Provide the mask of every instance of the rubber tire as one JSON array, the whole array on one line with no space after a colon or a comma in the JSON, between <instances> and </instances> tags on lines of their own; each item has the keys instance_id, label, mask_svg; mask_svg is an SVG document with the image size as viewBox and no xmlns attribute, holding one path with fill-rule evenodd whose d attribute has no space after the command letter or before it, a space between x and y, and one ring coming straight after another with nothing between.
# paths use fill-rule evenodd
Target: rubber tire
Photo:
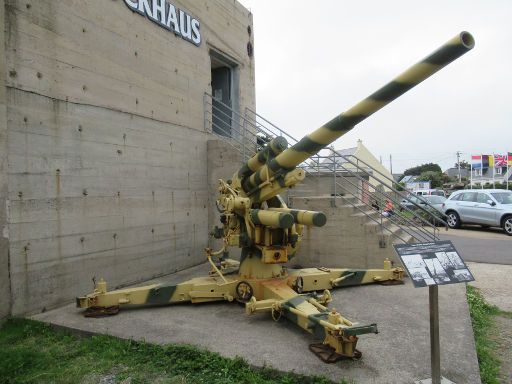
<instances>
[{"instance_id":1,"label":"rubber tire","mask_svg":"<svg viewBox=\"0 0 512 384\"><path fill-rule=\"evenodd\" d=\"M512 216L508 216L504 218L502 223L502 227L506 235L512 236Z\"/></svg>"},{"instance_id":2,"label":"rubber tire","mask_svg":"<svg viewBox=\"0 0 512 384\"><path fill-rule=\"evenodd\" d=\"M461 224L461 221L459 216L455 211L451 211L445 215L447 215L447 221L449 228L453 229L457 229L460 228ZM453 224L450 223L452 222Z\"/></svg>"}]
</instances>

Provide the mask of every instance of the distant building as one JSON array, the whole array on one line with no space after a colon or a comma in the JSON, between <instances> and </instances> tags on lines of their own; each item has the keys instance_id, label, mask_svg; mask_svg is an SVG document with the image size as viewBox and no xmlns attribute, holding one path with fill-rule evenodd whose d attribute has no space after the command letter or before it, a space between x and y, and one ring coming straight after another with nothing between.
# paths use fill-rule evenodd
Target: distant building
<instances>
[{"instance_id":1,"label":"distant building","mask_svg":"<svg viewBox=\"0 0 512 384\"><path fill-rule=\"evenodd\" d=\"M470 182L472 186L497 183L504 183L512 181L512 154L510 153L507 155L472 155L472 158L470 174Z\"/></svg>"},{"instance_id":2,"label":"distant building","mask_svg":"<svg viewBox=\"0 0 512 384\"><path fill-rule=\"evenodd\" d=\"M394 181L398 183L401 179L403 177L403 173L399 173L401 174L392 174Z\"/></svg>"},{"instance_id":3,"label":"distant building","mask_svg":"<svg viewBox=\"0 0 512 384\"><path fill-rule=\"evenodd\" d=\"M456 167L452 167L454 168L450 168L444 171L444 175L445 174L451 178L458 178L459 176L459 169ZM460 170L460 174L461 178L465 178L469 179L470 177L470 170L468 169L461 168Z\"/></svg>"},{"instance_id":4,"label":"distant building","mask_svg":"<svg viewBox=\"0 0 512 384\"><path fill-rule=\"evenodd\" d=\"M431 185L430 181L419 181L415 179L404 183L406 184L405 185L405 189L410 192L429 191L427 190L431 189Z\"/></svg>"},{"instance_id":5,"label":"distant building","mask_svg":"<svg viewBox=\"0 0 512 384\"><path fill-rule=\"evenodd\" d=\"M373 186L381 184L380 180L381 180L388 184L390 180L394 180L393 176L387 168L363 145L362 140L358 140L356 147L346 149L334 150L331 149L329 153L321 162L323 164L333 164L335 159L336 167L340 170L355 171L358 166L369 171L375 177L369 177L369 185Z\"/></svg>"},{"instance_id":6,"label":"distant building","mask_svg":"<svg viewBox=\"0 0 512 384\"><path fill-rule=\"evenodd\" d=\"M490 167L490 168L473 169L470 177L472 185L483 185L487 183L491 184L496 183L506 183L508 178L509 183L512 183L512 168L503 167L495 168Z\"/></svg>"},{"instance_id":7,"label":"distant building","mask_svg":"<svg viewBox=\"0 0 512 384\"><path fill-rule=\"evenodd\" d=\"M380 162L363 144L359 139L356 147L336 150L331 148L326 150L322 155L312 157L305 169L307 173L316 177L306 177L302 187L311 196L349 194L355 194L359 196L366 202L370 195L377 190L388 193L390 189L384 185L390 185L393 179L393 175ZM297 192L293 189L289 194L294 196Z\"/></svg>"}]
</instances>

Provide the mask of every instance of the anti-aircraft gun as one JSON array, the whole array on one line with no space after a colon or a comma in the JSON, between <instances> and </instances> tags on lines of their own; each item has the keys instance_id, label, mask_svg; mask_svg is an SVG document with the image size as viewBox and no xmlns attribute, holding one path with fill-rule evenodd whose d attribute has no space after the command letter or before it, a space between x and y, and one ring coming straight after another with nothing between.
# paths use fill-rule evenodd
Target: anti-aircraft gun
<instances>
[{"instance_id":1,"label":"anti-aircraft gun","mask_svg":"<svg viewBox=\"0 0 512 384\"><path fill-rule=\"evenodd\" d=\"M229 180L219 180L219 196L216 204L221 214L222 227L216 227L213 232L214 237L222 240L223 246L217 252L207 248L206 255L212 267L211 276L194 278L176 285L156 284L142 287L108 291L103 280L99 281L91 294L77 298L77 307L86 308L86 315L116 314L120 306L141 305L158 305L185 302L197 303L222 300L244 302L247 314L263 311L271 312L273 319L284 317L321 339L321 343L311 345L310 349L326 362L333 362L342 358L358 358L362 355L356 348L358 335L377 332L376 324L363 325L350 321L335 310L328 309L327 304L331 299L329 289L371 283L402 283L403 268L392 268L390 260L384 260L384 269L349 269L329 268L287 269L284 265L298 251L304 226L324 226L327 217L321 212L289 209L280 197L280 193L302 181L306 173L298 165L349 131L356 125L474 47L474 38L467 32L462 32L423 60L408 69L389 83L345 112L336 117L289 148L284 137L276 137L262 150L249 159ZM242 248L239 264L226 258L229 246ZM235 267L236 273L228 274L228 269Z\"/></svg>"}]
</instances>

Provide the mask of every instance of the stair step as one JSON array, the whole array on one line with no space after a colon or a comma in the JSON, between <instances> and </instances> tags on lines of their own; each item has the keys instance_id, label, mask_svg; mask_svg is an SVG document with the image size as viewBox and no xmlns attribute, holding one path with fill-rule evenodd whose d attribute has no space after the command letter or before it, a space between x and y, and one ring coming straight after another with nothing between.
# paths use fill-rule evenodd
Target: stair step
<instances>
[{"instance_id":1,"label":"stair step","mask_svg":"<svg viewBox=\"0 0 512 384\"><path fill-rule=\"evenodd\" d=\"M388 220L384 217L381 218L381 214L379 212L375 211L364 212L356 211L356 212L349 215L352 217L362 219L366 219L367 223L362 223L365 225L368 223L373 223L374 224L379 226L381 222L384 226Z\"/></svg>"},{"instance_id":2,"label":"stair step","mask_svg":"<svg viewBox=\"0 0 512 384\"><path fill-rule=\"evenodd\" d=\"M406 233L405 233L401 235L400 238L395 237L393 244L403 244L401 243L410 244L414 243L417 241L412 236Z\"/></svg>"}]
</instances>

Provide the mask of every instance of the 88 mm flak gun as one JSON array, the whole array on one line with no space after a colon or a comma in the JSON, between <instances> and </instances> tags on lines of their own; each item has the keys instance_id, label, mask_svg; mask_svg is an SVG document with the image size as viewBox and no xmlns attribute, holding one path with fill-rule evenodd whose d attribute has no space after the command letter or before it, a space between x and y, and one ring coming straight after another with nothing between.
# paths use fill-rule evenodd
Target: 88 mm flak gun
<instances>
[{"instance_id":1,"label":"88 mm flak gun","mask_svg":"<svg viewBox=\"0 0 512 384\"><path fill-rule=\"evenodd\" d=\"M212 234L224 244L218 251L206 249L206 256L212 267L211 276L194 278L176 285L157 284L140 287L108 291L103 280L97 283L93 292L77 299L77 307L87 309L85 315L114 314L122 307L133 305L160 305L187 302L198 303L223 300L243 302L248 314L261 311L270 312L274 319L284 317L323 341L309 348L326 362L333 362L343 358L360 358L361 354L356 348L359 334L378 333L376 324L361 325L346 318L340 313L327 307L332 298L329 289L372 283L401 283L404 272L402 268L393 268L389 260L385 260L383 269L353 269L327 268L289 269L284 266L295 254L299 248L304 226L324 226L327 217L321 212L289 209L280 197L280 193L302 181L305 176L304 170L297 168L302 162L335 141L359 123L474 47L474 38L467 32L461 32L436 51L408 69L389 83L345 112L336 117L289 148L284 137L273 138L266 147L251 158L228 180L219 180L217 207L221 214L222 227L215 227ZM235 262L227 258L229 247L241 248L240 262ZM231 267L235 273L227 273Z\"/></svg>"}]
</instances>

